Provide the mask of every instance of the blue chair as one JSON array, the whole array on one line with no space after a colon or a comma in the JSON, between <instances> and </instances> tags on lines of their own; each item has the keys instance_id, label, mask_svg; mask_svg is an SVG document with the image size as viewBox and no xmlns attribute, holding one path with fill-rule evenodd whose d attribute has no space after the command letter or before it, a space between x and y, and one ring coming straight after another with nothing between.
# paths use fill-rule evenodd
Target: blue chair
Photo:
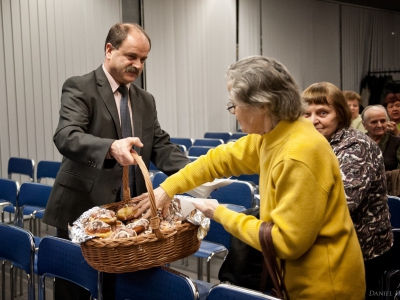
<instances>
[{"instance_id":1,"label":"blue chair","mask_svg":"<svg viewBox=\"0 0 400 300\"><path fill-rule=\"evenodd\" d=\"M278 298L267 295L257 291L233 285L225 284L221 283L211 288L207 297L207 300L218 300L222 299L237 300L279 300Z\"/></svg>"},{"instance_id":2,"label":"blue chair","mask_svg":"<svg viewBox=\"0 0 400 300\"><path fill-rule=\"evenodd\" d=\"M388 203L390 215L390 221L393 229L394 228L400 228L400 198L395 196L388 195Z\"/></svg>"},{"instance_id":3,"label":"blue chair","mask_svg":"<svg viewBox=\"0 0 400 300\"><path fill-rule=\"evenodd\" d=\"M231 176L231 179L237 179L237 180L249 182L253 187L255 191L255 193L258 193L259 181L260 175L258 174L242 174L238 176Z\"/></svg>"},{"instance_id":4,"label":"blue chair","mask_svg":"<svg viewBox=\"0 0 400 300\"><path fill-rule=\"evenodd\" d=\"M219 145L224 144L224 142L222 139L206 138L195 139L193 146L207 146L216 147Z\"/></svg>"},{"instance_id":5,"label":"blue chair","mask_svg":"<svg viewBox=\"0 0 400 300\"><path fill-rule=\"evenodd\" d=\"M40 183L42 179L48 178L55 179L60 168L61 164L61 162L55 161L51 161L43 160L39 162L37 166L36 179L38 183Z\"/></svg>"},{"instance_id":6,"label":"blue chair","mask_svg":"<svg viewBox=\"0 0 400 300\"><path fill-rule=\"evenodd\" d=\"M186 154L187 153L187 149L185 145L179 144L178 143L179 148L183 154Z\"/></svg>"},{"instance_id":7,"label":"blue chair","mask_svg":"<svg viewBox=\"0 0 400 300\"><path fill-rule=\"evenodd\" d=\"M216 147L208 146L192 146L188 151L188 156L198 157L202 155L204 155L211 149L215 148Z\"/></svg>"},{"instance_id":8,"label":"blue chair","mask_svg":"<svg viewBox=\"0 0 400 300\"><path fill-rule=\"evenodd\" d=\"M184 145L185 146L187 150L192 146L193 146L193 139L189 138L183 138L171 137L170 140L172 143L180 145Z\"/></svg>"},{"instance_id":9,"label":"blue chair","mask_svg":"<svg viewBox=\"0 0 400 300\"><path fill-rule=\"evenodd\" d=\"M204 138L221 139L225 142L226 144L229 139L232 139L232 133L230 132L207 132L204 134Z\"/></svg>"},{"instance_id":10,"label":"blue chair","mask_svg":"<svg viewBox=\"0 0 400 300\"><path fill-rule=\"evenodd\" d=\"M12 180L12 176L16 174L28 176L29 182L34 182L34 177L35 163L33 159L14 157L10 157L8 164L8 178ZM9 213L11 220L11 214L14 213L14 223L19 226L23 225L15 222L22 220L20 214L18 206L8 205L3 208L3 211Z\"/></svg>"},{"instance_id":11,"label":"blue chair","mask_svg":"<svg viewBox=\"0 0 400 300\"><path fill-rule=\"evenodd\" d=\"M44 212L46 206L52 189L52 186L44 184L31 182L26 182L21 185L18 198L18 203L20 211L20 224L22 224L22 220L24 215L29 215L30 219L30 231L34 233L34 235L38 236L40 232L40 221L39 224L39 230L37 230L35 219L42 219Z\"/></svg>"},{"instance_id":12,"label":"blue chair","mask_svg":"<svg viewBox=\"0 0 400 300\"><path fill-rule=\"evenodd\" d=\"M13 209L14 217L17 210L17 200L19 189L19 183L16 181L10 179L0 178L0 207L8 206ZM1 216L1 220L3 224L4 222L4 210L2 210ZM10 214L10 222L11 220L11 212Z\"/></svg>"},{"instance_id":13,"label":"blue chair","mask_svg":"<svg viewBox=\"0 0 400 300\"><path fill-rule=\"evenodd\" d=\"M210 224L210 228L206 236L202 241L199 249L193 256L197 258L197 279L203 281L203 259L207 259L206 264L207 271L206 269L207 282L210 282L210 265L212 257L217 253L228 252L230 248L230 243L231 235L224 229L222 225L218 223L211 219ZM237 212L245 210L245 206L235 205L229 205L228 203L228 208Z\"/></svg>"},{"instance_id":14,"label":"blue chair","mask_svg":"<svg viewBox=\"0 0 400 300\"><path fill-rule=\"evenodd\" d=\"M244 136L247 136L247 133L239 132L236 132L232 133L231 139L235 139L235 140L239 139Z\"/></svg>"},{"instance_id":15,"label":"blue chair","mask_svg":"<svg viewBox=\"0 0 400 300\"><path fill-rule=\"evenodd\" d=\"M163 172L159 172L154 175L152 185L153 183L153 189L155 189L160 186L161 183L164 182L165 179L169 177L164 173Z\"/></svg>"},{"instance_id":16,"label":"blue chair","mask_svg":"<svg viewBox=\"0 0 400 300\"><path fill-rule=\"evenodd\" d=\"M222 187L215 190L210 193L210 198L217 199L219 203L232 204L243 206L246 208L254 207L254 190L253 186L249 183L244 181L234 180L228 180L232 183Z\"/></svg>"},{"instance_id":17,"label":"blue chair","mask_svg":"<svg viewBox=\"0 0 400 300\"><path fill-rule=\"evenodd\" d=\"M188 156L188 157L191 161L191 162L195 161L198 157L196 156Z\"/></svg>"},{"instance_id":18,"label":"blue chair","mask_svg":"<svg viewBox=\"0 0 400 300\"><path fill-rule=\"evenodd\" d=\"M3 261L2 266L2 290L3 300L5 297L5 265L4 260L8 260L12 263L10 269L10 285L11 297L8 299L14 299L15 284L14 277L14 266L24 271L27 275L28 287L28 300L35 300L35 286L33 278L34 274L35 247L33 235L28 231L18 227L11 225L0 223L0 237L1 243L0 252L0 256Z\"/></svg>"},{"instance_id":19,"label":"blue chair","mask_svg":"<svg viewBox=\"0 0 400 300\"><path fill-rule=\"evenodd\" d=\"M118 274L116 276L116 292L115 299L134 300L145 300L149 299L154 300L162 300L166 299L181 300L197 299L198 297L197 287L187 276L167 267L156 267L150 269L142 270L134 272Z\"/></svg>"},{"instance_id":20,"label":"blue chair","mask_svg":"<svg viewBox=\"0 0 400 300\"><path fill-rule=\"evenodd\" d=\"M40 243L37 256L37 273L40 277L39 292L39 300L45 300L45 280L47 276L60 278L74 283L88 290L91 294L93 298L102 299L102 274L94 269L87 263L82 254L80 247L68 240L50 236L45 236Z\"/></svg>"},{"instance_id":21,"label":"blue chair","mask_svg":"<svg viewBox=\"0 0 400 300\"><path fill-rule=\"evenodd\" d=\"M25 175L29 177L30 181L34 181L34 176L35 164L34 160L26 158L12 157L11 156L8 162L8 178L11 179L12 175L16 174Z\"/></svg>"}]
</instances>

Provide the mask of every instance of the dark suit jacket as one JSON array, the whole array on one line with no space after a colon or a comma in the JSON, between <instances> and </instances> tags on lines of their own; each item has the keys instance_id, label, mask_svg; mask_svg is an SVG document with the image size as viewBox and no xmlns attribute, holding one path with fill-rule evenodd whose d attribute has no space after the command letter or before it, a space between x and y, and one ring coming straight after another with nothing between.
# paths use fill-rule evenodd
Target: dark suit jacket
<instances>
[{"instance_id":1,"label":"dark suit jacket","mask_svg":"<svg viewBox=\"0 0 400 300\"><path fill-rule=\"evenodd\" d=\"M45 212L43 221L48 224L67 231L67 225L72 223L85 211L93 207L116 201L116 197L121 184L122 174L122 167L114 160L105 158L113 141L122 138L119 117L112 89L101 66L96 70L86 75L69 78L63 85L59 123L53 138L55 145L63 156L61 167L54 184ZM132 108L134 128L134 135L142 141L144 148L134 147L148 167L151 160L159 169L170 175L176 172L191 161L180 151L178 147L169 141L169 135L162 130L158 121L155 101L152 95L131 83L130 98ZM135 170L136 190L138 195L147 192L143 176L140 170L136 165Z\"/></svg>"}]
</instances>

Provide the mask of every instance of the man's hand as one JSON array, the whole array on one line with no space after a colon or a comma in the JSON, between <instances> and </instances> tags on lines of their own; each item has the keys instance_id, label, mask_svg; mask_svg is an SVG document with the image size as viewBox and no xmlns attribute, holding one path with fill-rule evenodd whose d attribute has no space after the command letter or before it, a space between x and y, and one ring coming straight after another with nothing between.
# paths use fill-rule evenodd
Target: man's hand
<instances>
[{"instance_id":1,"label":"man's hand","mask_svg":"<svg viewBox=\"0 0 400 300\"><path fill-rule=\"evenodd\" d=\"M133 146L143 147L143 145L138 137L129 137L129 138L119 139L121 140L116 140L112 143L110 148L109 153L113 158L117 160L118 163L124 166L127 165L131 165L136 164L136 162L132 156L131 153Z\"/></svg>"}]
</instances>

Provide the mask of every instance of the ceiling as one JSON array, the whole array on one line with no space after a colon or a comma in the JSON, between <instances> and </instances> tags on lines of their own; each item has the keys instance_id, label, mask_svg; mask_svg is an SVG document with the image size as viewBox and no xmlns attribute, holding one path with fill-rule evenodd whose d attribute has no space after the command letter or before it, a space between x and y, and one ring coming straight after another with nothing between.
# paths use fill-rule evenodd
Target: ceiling
<instances>
[{"instance_id":1,"label":"ceiling","mask_svg":"<svg viewBox=\"0 0 400 300\"><path fill-rule=\"evenodd\" d=\"M379 9L391 11L396 12L400 12L400 1L398 0L341 0L339 1L334 1L332 2L337 2L350 4Z\"/></svg>"}]
</instances>

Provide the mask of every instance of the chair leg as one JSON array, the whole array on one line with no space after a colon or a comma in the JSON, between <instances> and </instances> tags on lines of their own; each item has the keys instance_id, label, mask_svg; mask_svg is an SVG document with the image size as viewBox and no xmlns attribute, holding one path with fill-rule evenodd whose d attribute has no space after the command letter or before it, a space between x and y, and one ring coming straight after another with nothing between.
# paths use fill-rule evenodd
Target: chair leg
<instances>
[{"instance_id":1,"label":"chair leg","mask_svg":"<svg viewBox=\"0 0 400 300\"><path fill-rule=\"evenodd\" d=\"M103 300L103 273L99 271L98 274L97 286L98 288L98 296L97 300Z\"/></svg>"},{"instance_id":2,"label":"chair leg","mask_svg":"<svg viewBox=\"0 0 400 300\"><path fill-rule=\"evenodd\" d=\"M11 299L14 299L14 294L15 296L14 290L15 286L14 285L14 274L13 270L14 268L12 264L11 263L10 270L10 285Z\"/></svg>"},{"instance_id":3,"label":"chair leg","mask_svg":"<svg viewBox=\"0 0 400 300\"><path fill-rule=\"evenodd\" d=\"M23 278L23 273L22 269L19 269L20 283L20 295L23 295L23 280L22 276Z\"/></svg>"},{"instance_id":4,"label":"chair leg","mask_svg":"<svg viewBox=\"0 0 400 300\"><path fill-rule=\"evenodd\" d=\"M198 280L203 280L203 269L202 258L198 257L197 260L197 276Z\"/></svg>"},{"instance_id":5,"label":"chair leg","mask_svg":"<svg viewBox=\"0 0 400 300\"><path fill-rule=\"evenodd\" d=\"M5 265L6 261L4 259L2 262L2 268L1 266L2 270L2 300L5 300L5 274L6 276L5 271Z\"/></svg>"}]
</instances>

